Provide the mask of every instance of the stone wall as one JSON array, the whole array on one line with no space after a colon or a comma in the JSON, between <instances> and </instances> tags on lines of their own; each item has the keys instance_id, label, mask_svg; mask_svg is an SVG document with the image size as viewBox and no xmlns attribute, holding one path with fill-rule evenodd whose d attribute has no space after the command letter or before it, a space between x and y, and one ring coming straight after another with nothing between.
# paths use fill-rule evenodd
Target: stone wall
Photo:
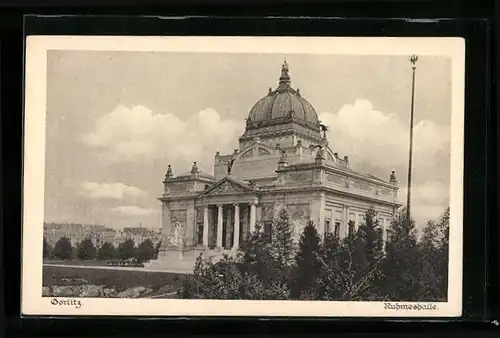
<instances>
[{"instance_id":1,"label":"stone wall","mask_svg":"<svg viewBox=\"0 0 500 338\"><path fill-rule=\"evenodd\" d=\"M153 292L153 289L140 286L126 289L121 291L103 286L95 285L79 285L77 286L46 286L42 287L42 297L75 297L98 298L139 298L146 297Z\"/></svg>"}]
</instances>

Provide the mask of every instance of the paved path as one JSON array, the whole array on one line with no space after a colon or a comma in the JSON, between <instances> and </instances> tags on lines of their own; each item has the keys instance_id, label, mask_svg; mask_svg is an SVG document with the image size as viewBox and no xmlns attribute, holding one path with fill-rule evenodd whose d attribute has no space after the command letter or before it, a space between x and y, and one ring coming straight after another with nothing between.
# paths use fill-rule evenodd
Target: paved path
<instances>
[{"instance_id":1,"label":"paved path","mask_svg":"<svg viewBox=\"0 0 500 338\"><path fill-rule=\"evenodd\" d=\"M149 297L150 299L159 298L164 298L164 297L168 298L168 296L172 296L178 294L178 291L173 291L175 292L171 292L158 295L155 295L151 297Z\"/></svg>"},{"instance_id":2,"label":"paved path","mask_svg":"<svg viewBox=\"0 0 500 338\"><path fill-rule=\"evenodd\" d=\"M192 272L192 269L188 271L185 269L177 269L173 268L165 269L158 269L143 267L144 268L138 267L131 267L109 266L101 266L79 265L57 264L44 263L43 266L62 267L78 268L85 269L91 269L114 270L130 271L145 272L153 272L174 273L183 274Z\"/></svg>"}]
</instances>

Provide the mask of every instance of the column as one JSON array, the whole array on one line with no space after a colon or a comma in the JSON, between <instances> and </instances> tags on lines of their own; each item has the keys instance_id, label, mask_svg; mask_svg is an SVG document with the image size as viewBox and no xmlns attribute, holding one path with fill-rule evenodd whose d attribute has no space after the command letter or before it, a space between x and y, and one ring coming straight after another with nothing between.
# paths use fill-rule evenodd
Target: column
<instances>
[{"instance_id":1,"label":"column","mask_svg":"<svg viewBox=\"0 0 500 338\"><path fill-rule=\"evenodd\" d=\"M161 246L159 251L158 258L165 258L167 249L168 249L168 241L170 236L172 223L171 220L171 216L170 212L169 207L167 204L167 202L163 202L162 207L162 213L161 217L162 227Z\"/></svg>"},{"instance_id":2,"label":"column","mask_svg":"<svg viewBox=\"0 0 500 338\"><path fill-rule=\"evenodd\" d=\"M217 246L218 248L222 248L222 244L223 228L223 205L218 205L218 213L217 232Z\"/></svg>"},{"instance_id":3,"label":"column","mask_svg":"<svg viewBox=\"0 0 500 338\"><path fill-rule=\"evenodd\" d=\"M386 246L386 244L388 240L387 223L387 219L384 217L383 219L382 217L383 234L383 252L385 252Z\"/></svg>"},{"instance_id":4,"label":"column","mask_svg":"<svg viewBox=\"0 0 500 338\"><path fill-rule=\"evenodd\" d=\"M235 203L237 204L234 204L234 228L233 237L234 235L233 244L233 250L238 250L239 248L240 225L240 215L239 204Z\"/></svg>"},{"instance_id":5,"label":"column","mask_svg":"<svg viewBox=\"0 0 500 338\"><path fill-rule=\"evenodd\" d=\"M204 247L208 247L209 225L209 209L208 205L205 205L204 208L203 228L203 245Z\"/></svg>"},{"instance_id":6,"label":"column","mask_svg":"<svg viewBox=\"0 0 500 338\"><path fill-rule=\"evenodd\" d=\"M321 191L320 195L319 210L319 218L318 220L319 224L317 225L317 229L319 233L321 238L324 238L325 226L325 222L326 204L325 193Z\"/></svg>"},{"instance_id":7,"label":"column","mask_svg":"<svg viewBox=\"0 0 500 338\"><path fill-rule=\"evenodd\" d=\"M228 245L232 243L232 236L233 238L231 231L235 231L232 229L233 225L232 217L234 216L232 212L231 208L228 208L227 212L225 230L225 237L223 243L225 249L231 249L232 245Z\"/></svg>"},{"instance_id":8,"label":"column","mask_svg":"<svg viewBox=\"0 0 500 338\"><path fill-rule=\"evenodd\" d=\"M190 247L194 244L195 240L194 238L196 223L196 210L194 201L188 201L188 206L186 220L186 227L183 232L182 235L183 240L182 241L182 247Z\"/></svg>"},{"instance_id":9,"label":"column","mask_svg":"<svg viewBox=\"0 0 500 338\"><path fill-rule=\"evenodd\" d=\"M256 219L256 202L251 202L250 207L250 226L249 230L250 232L254 232L255 231Z\"/></svg>"},{"instance_id":10,"label":"column","mask_svg":"<svg viewBox=\"0 0 500 338\"><path fill-rule=\"evenodd\" d=\"M344 205L344 224L343 228L341 232L341 237L347 237L348 233L349 221L349 207L348 205Z\"/></svg>"},{"instance_id":11,"label":"column","mask_svg":"<svg viewBox=\"0 0 500 338\"><path fill-rule=\"evenodd\" d=\"M247 237L249 232L249 206L245 204L243 208L241 210L240 208L240 213L243 213L243 222L241 225L241 231L243 236L241 236L243 239Z\"/></svg>"}]
</instances>

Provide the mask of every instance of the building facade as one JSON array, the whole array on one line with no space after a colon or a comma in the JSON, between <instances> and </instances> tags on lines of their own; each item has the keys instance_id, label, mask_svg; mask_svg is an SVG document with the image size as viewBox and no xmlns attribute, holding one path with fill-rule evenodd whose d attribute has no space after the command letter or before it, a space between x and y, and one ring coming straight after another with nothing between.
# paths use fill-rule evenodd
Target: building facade
<instances>
[{"instance_id":1,"label":"building facade","mask_svg":"<svg viewBox=\"0 0 500 338\"><path fill-rule=\"evenodd\" d=\"M54 246L60 239L64 237L68 238L73 246L75 246L86 238L90 238L95 246L98 247L103 243L103 237L110 236L114 237L115 231L112 229L107 228L103 225L93 225L74 223L44 223L44 237L50 245Z\"/></svg>"},{"instance_id":2,"label":"building facade","mask_svg":"<svg viewBox=\"0 0 500 338\"><path fill-rule=\"evenodd\" d=\"M163 183L165 192L159 199L162 204L162 243L159 254L159 260L178 256L178 251L237 251L246 235L254 229L257 223L262 224L264 232L271 233L272 221L281 209L285 208L293 221L295 241L299 237L308 220L312 220L321 236L329 232L343 238L351 230L348 225L352 220L356 226L362 221L365 213L370 207L374 208L381 223L385 229L395 211L400 205L397 201L398 184L394 172L388 174L389 179L385 180L353 170L350 165L348 156L340 156L330 148L326 135L327 127L322 125L314 108L291 83L287 61L282 66L277 88L272 89L252 107L247 119L245 132L239 139L239 147L231 154L215 154L213 175L201 172L195 161L190 172L176 176L169 164Z\"/></svg>"},{"instance_id":3,"label":"building facade","mask_svg":"<svg viewBox=\"0 0 500 338\"><path fill-rule=\"evenodd\" d=\"M133 227L125 227L122 231L118 231L115 240L116 244L114 245L116 246L128 239L133 239L135 246L139 246L142 242L148 239L155 245L161 241L161 229L157 228Z\"/></svg>"}]
</instances>

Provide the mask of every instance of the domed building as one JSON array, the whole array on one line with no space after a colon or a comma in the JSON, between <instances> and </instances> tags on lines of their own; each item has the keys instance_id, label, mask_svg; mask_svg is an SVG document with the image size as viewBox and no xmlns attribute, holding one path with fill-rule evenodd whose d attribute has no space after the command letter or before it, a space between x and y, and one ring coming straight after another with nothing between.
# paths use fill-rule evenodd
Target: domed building
<instances>
[{"instance_id":1,"label":"domed building","mask_svg":"<svg viewBox=\"0 0 500 338\"><path fill-rule=\"evenodd\" d=\"M201 173L195 161L189 172L178 176L174 175L173 168L169 165L164 181L164 193L160 200L162 204L162 225L163 237L157 264L177 261L177 265L185 262L187 271L192 268L193 258L202 252L209 256L220 256L225 252L236 252L247 234L255 229L257 223L262 224L263 231L270 235L272 231L272 220L283 207L288 211L294 226L294 235L297 242L306 222L312 219L321 236L330 232L339 237L345 237L362 221L365 213L370 207L374 208L384 229L395 211L400 205L397 201L398 184L394 172L390 173L387 181L370 175L357 172L351 168L348 156L341 156L330 148L326 135L327 127L318 120L318 115L312 104L301 95L300 90L292 87L288 64L286 60L282 66L277 88L272 89L251 108L247 118L245 131L239 139L239 147L231 154L215 153L213 174Z\"/></svg>"}]
</instances>

